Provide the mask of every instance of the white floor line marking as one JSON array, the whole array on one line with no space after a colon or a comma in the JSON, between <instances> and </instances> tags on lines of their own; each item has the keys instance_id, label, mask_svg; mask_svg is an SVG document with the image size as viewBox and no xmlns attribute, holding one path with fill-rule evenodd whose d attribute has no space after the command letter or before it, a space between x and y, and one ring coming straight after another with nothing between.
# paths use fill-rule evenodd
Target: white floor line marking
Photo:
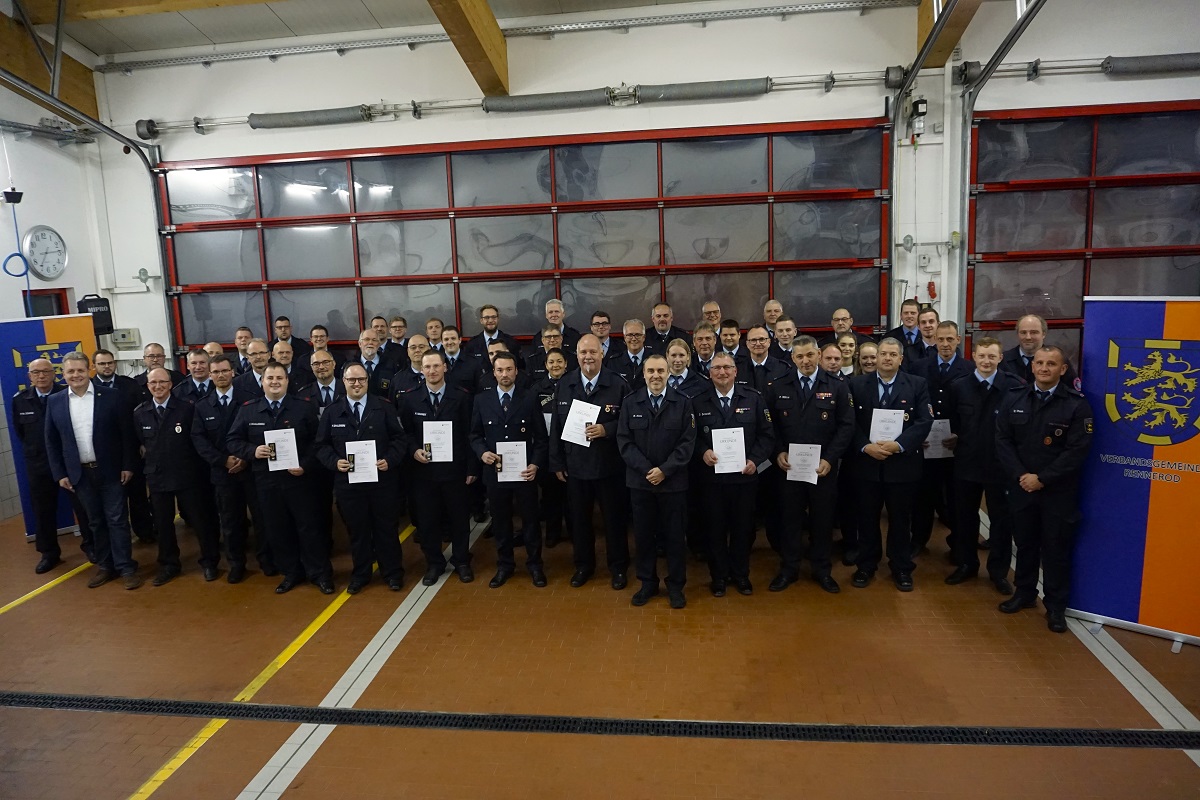
<instances>
[{"instance_id":1,"label":"white floor line marking","mask_svg":"<svg viewBox=\"0 0 1200 800\"><path fill-rule=\"evenodd\" d=\"M418 583L341 677L319 705L324 707L345 708L353 707L399 644L453 573L449 571L443 574L436 585L428 587ZM288 739L238 796L238 800L273 800L283 793L336 727L331 725L302 724ZM469 546L474 545L487 526L486 522L473 524ZM449 557L450 547L443 552Z\"/></svg>"}]
</instances>

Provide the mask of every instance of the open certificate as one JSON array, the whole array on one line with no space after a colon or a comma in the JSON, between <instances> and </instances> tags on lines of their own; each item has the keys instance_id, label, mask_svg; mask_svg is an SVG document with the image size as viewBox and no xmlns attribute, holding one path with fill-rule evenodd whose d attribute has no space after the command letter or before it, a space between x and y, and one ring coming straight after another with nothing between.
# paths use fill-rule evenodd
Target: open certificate
<instances>
[{"instance_id":1,"label":"open certificate","mask_svg":"<svg viewBox=\"0 0 1200 800\"><path fill-rule=\"evenodd\" d=\"M562 440L586 447L590 447L590 442L586 436L586 428L590 425L595 424L601 411L600 406L577 399L573 399L561 435Z\"/></svg>"},{"instance_id":2,"label":"open certificate","mask_svg":"<svg viewBox=\"0 0 1200 800\"><path fill-rule=\"evenodd\" d=\"M349 484L378 483L378 477L376 444L374 440L346 442L346 458L351 461L353 468L347 475Z\"/></svg>"},{"instance_id":3,"label":"open certificate","mask_svg":"<svg viewBox=\"0 0 1200 800\"><path fill-rule=\"evenodd\" d=\"M497 442L495 453L501 458L501 468L497 473L498 482L520 482L524 480L520 473L528 467L527 452L526 453L527 444L523 441L516 441L512 442Z\"/></svg>"},{"instance_id":4,"label":"open certificate","mask_svg":"<svg viewBox=\"0 0 1200 800\"><path fill-rule=\"evenodd\" d=\"M715 469L715 474L740 473L746 466L746 459L744 429L740 427L712 429L713 450L718 460Z\"/></svg>"},{"instance_id":5,"label":"open certificate","mask_svg":"<svg viewBox=\"0 0 1200 800\"><path fill-rule=\"evenodd\" d=\"M447 463L453 461L453 421L423 421L423 443L430 461L434 463Z\"/></svg>"},{"instance_id":6,"label":"open certificate","mask_svg":"<svg viewBox=\"0 0 1200 800\"><path fill-rule=\"evenodd\" d=\"M944 447L943 440L952 436L950 421L946 419L935 419L927 439L928 447L924 449L924 457L932 459L950 458L954 457L954 452Z\"/></svg>"},{"instance_id":7,"label":"open certificate","mask_svg":"<svg viewBox=\"0 0 1200 800\"><path fill-rule=\"evenodd\" d=\"M895 441L903 431L904 419L904 410L881 409L877 408L873 410L869 436L870 442L889 441Z\"/></svg>"},{"instance_id":8,"label":"open certificate","mask_svg":"<svg viewBox=\"0 0 1200 800\"><path fill-rule=\"evenodd\" d=\"M788 444L788 455L789 469L786 476L787 480L805 482L816 485L818 481L817 470L820 464L821 456L821 446L814 444Z\"/></svg>"},{"instance_id":9,"label":"open certificate","mask_svg":"<svg viewBox=\"0 0 1200 800\"><path fill-rule=\"evenodd\" d=\"M268 470L272 472L300 468L297 443L294 430L289 428L276 430L264 431L264 443L272 448L274 454L268 463Z\"/></svg>"}]
</instances>

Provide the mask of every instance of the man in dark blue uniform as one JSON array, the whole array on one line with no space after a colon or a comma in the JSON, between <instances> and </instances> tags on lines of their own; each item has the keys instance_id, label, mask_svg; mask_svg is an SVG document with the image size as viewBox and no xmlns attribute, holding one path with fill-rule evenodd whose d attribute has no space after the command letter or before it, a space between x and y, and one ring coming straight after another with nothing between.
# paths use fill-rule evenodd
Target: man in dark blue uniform
<instances>
[{"instance_id":1,"label":"man in dark blue uniform","mask_svg":"<svg viewBox=\"0 0 1200 800\"><path fill-rule=\"evenodd\" d=\"M303 361L296 360L295 352L288 342L277 342L272 348L272 359L284 366L288 376L289 393L296 395L305 387L316 379ZM305 358L311 357L311 350Z\"/></svg>"},{"instance_id":2,"label":"man in dark blue uniform","mask_svg":"<svg viewBox=\"0 0 1200 800\"><path fill-rule=\"evenodd\" d=\"M477 480L477 461L470 456L469 435L472 397L465 390L450 386L446 380L446 357L438 351L428 351L421 358L421 368L425 378L425 384L400 396L399 412L413 462L408 471L415 523L421 534L421 546L427 566L422 582L425 586L434 586L445 571L447 562L441 548L443 535L448 535L452 546L451 564L462 583L474 581L469 548L468 486ZM451 423L451 461L434 460L425 426L430 423Z\"/></svg>"},{"instance_id":3,"label":"man in dark blue uniform","mask_svg":"<svg viewBox=\"0 0 1200 800\"><path fill-rule=\"evenodd\" d=\"M1001 401L1010 391L1024 385L1020 378L998 369L1001 358L1001 343L997 338L985 337L975 341L973 347L974 373L952 383L949 405L955 456L955 500L958 517L953 555L958 566L944 581L950 585L957 585L977 576L980 564L976 543L980 527L980 502L986 496L990 525L988 567L989 576L999 592L1010 596L1014 590L1008 579L1012 547L1012 522L1007 493L1008 484L995 452L997 410Z\"/></svg>"},{"instance_id":4,"label":"man in dark blue uniform","mask_svg":"<svg viewBox=\"0 0 1200 800\"><path fill-rule=\"evenodd\" d=\"M550 345L554 347L560 347L568 357L573 356L578 342L581 337L581 333L565 323L565 307L561 299L553 298L544 303L544 313L547 324L555 329L561 336L560 344ZM531 368L527 362L524 367L527 371Z\"/></svg>"},{"instance_id":5,"label":"man in dark blue uniform","mask_svg":"<svg viewBox=\"0 0 1200 800\"><path fill-rule=\"evenodd\" d=\"M250 365L250 369L239 374L234 381L234 386L242 393L250 397L255 398L263 396L262 380L265 369L270 359L270 351L265 341L254 337L247 345L246 351L246 357Z\"/></svg>"},{"instance_id":6,"label":"man in dark blue uniform","mask_svg":"<svg viewBox=\"0 0 1200 800\"><path fill-rule=\"evenodd\" d=\"M149 371L155 368L166 368L174 385L182 382L185 376L181 373L167 365L165 350L161 344L153 342L146 345L143 350L143 365L146 369L137 375L133 379L138 385L140 392L139 403L149 398L150 394L146 386Z\"/></svg>"},{"instance_id":7,"label":"man in dark blue uniform","mask_svg":"<svg viewBox=\"0 0 1200 800\"><path fill-rule=\"evenodd\" d=\"M714 355L710 365L711 389L698 395L692 401L697 424L697 435L694 460L702 465L700 487L702 502L694 511L701 511L708 535L707 551L711 578L710 589L715 597L724 597L727 580L731 578L740 594L749 595L753 590L749 575L749 559L754 537L754 518L757 477L757 465L770 460L774 453L774 433L769 412L762 394L736 381L737 369L735 357L723 351ZM718 458L713 448L713 432L735 428L741 429L746 459L737 471L717 471Z\"/></svg>"},{"instance_id":8,"label":"man in dark blue uniform","mask_svg":"<svg viewBox=\"0 0 1200 800\"><path fill-rule=\"evenodd\" d=\"M126 376L116 374L117 362L113 353L106 349L97 349L93 355L94 376L91 380L95 386L117 391L122 398L128 414L132 417L133 409L146 398L144 385ZM130 524L133 534L139 542L153 543L155 539L153 518L140 456L139 454L132 479L125 486Z\"/></svg>"},{"instance_id":9,"label":"man in dark blue uniform","mask_svg":"<svg viewBox=\"0 0 1200 800\"><path fill-rule=\"evenodd\" d=\"M496 386L481 392L474 400L470 439L473 452L482 463L483 480L492 514L492 530L497 550L497 572L488 585L497 589L511 577L515 569L513 546L513 513L515 507L522 519L522 540L526 550L526 567L535 586L544 587L547 581L543 570L537 483L538 472L547 463L547 437L540 404L537 395L519 386L516 357L507 352L499 352L494 357L493 370ZM525 458L521 464L505 463L497 451L500 442L522 442L525 446ZM500 468L519 470L520 481L500 481Z\"/></svg>"},{"instance_id":10,"label":"man in dark blue uniform","mask_svg":"<svg viewBox=\"0 0 1200 800\"><path fill-rule=\"evenodd\" d=\"M575 570L570 582L573 587L582 587L595 574L596 560L593 509L598 500L604 517L607 559L613 589L626 589L629 560L628 537L629 499L624 480L624 466L616 442L617 426L623 399L629 387L617 370L602 367L599 339L591 334L582 336L576 350L579 369L566 374L559 382L555 396L549 447L549 467L567 487ZM584 429L587 445L566 441L561 437L574 401L599 406L597 421Z\"/></svg>"},{"instance_id":11,"label":"man in dark blue uniform","mask_svg":"<svg viewBox=\"0 0 1200 800\"><path fill-rule=\"evenodd\" d=\"M685 536L687 508L688 466L693 454L696 433L691 401L681 393L669 388L667 360L659 355L651 355L642 367L647 390L631 393L621 408L616 441L625 464L625 484L629 491L635 530L636 574L642 585L630 601L635 606L642 606L659 593L656 538L661 535L665 543L668 572L666 580L670 606L675 610L686 607L685 595L687 550Z\"/></svg>"},{"instance_id":12,"label":"man in dark blue uniform","mask_svg":"<svg viewBox=\"0 0 1200 800\"><path fill-rule=\"evenodd\" d=\"M269 349L274 350L275 345L282 342L292 346L293 356L300 365L306 363L313 350L312 346L307 342L292 335L292 324L289 318L285 316L278 316L274 321L275 338L268 344Z\"/></svg>"},{"instance_id":13,"label":"man in dark blue uniform","mask_svg":"<svg viewBox=\"0 0 1200 800\"><path fill-rule=\"evenodd\" d=\"M915 348L921 336L918 325L918 321L921 305L917 299L909 297L903 301L900 308L901 325L886 332L883 338L894 338L902 342L905 348L904 355L906 359L920 357ZM909 347L914 348L910 352Z\"/></svg>"},{"instance_id":14,"label":"man in dark blue uniform","mask_svg":"<svg viewBox=\"0 0 1200 800\"><path fill-rule=\"evenodd\" d=\"M255 523L255 530L259 545L258 561L265 574L275 572L254 487L249 463L229 452L225 440L239 407L253 399L233 386L234 372L230 358L222 354L210 362L210 375L215 390L196 403L191 432L192 443L198 454L209 466L209 480L213 487L220 529L229 568L226 581L234 585L245 579L246 550L248 534L246 514L248 509Z\"/></svg>"},{"instance_id":15,"label":"man in dark blue uniform","mask_svg":"<svg viewBox=\"0 0 1200 800\"><path fill-rule=\"evenodd\" d=\"M709 372L711 360L717 348L717 332L715 327L707 323L702 323L697 326L692 335L692 344L695 351L689 368L705 378L709 378Z\"/></svg>"},{"instance_id":16,"label":"man in dark blue uniform","mask_svg":"<svg viewBox=\"0 0 1200 800\"><path fill-rule=\"evenodd\" d=\"M619 352L611 352L603 364L619 374L628 385L631 392L643 386L642 365L651 352L645 345L646 327L642 321L637 319L625 320L623 327L623 346Z\"/></svg>"},{"instance_id":17,"label":"man in dark blue uniform","mask_svg":"<svg viewBox=\"0 0 1200 800\"><path fill-rule=\"evenodd\" d=\"M687 340L687 332L673 324L673 312L671 306L667 303L663 302L655 305L652 310L652 327L646 331L645 346L653 353L665 355L669 344L676 339L682 339Z\"/></svg>"},{"instance_id":18,"label":"man in dark blue uniform","mask_svg":"<svg viewBox=\"0 0 1200 800\"><path fill-rule=\"evenodd\" d=\"M766 396L775 428L775 463L785 477L790 470L789 444L819 445L821 449L815 483L799 480L784 480L782 488L785 525L782 532L780 570L769 586L771 591L782 591L798 579L801 556L801 524L807 518L810 535L809 557L814 580L828 593L837 593L841 590L831 573L832 533L838 462L847 449L854 431L854 413L846 383L835 379L819 366L820 354L814 337L802 335L793 342L793 370L772 384Z\"/></svg>"},{"instance_id":19,"label":"man in dark blue uniform","mask_svg":"<svg viewBox=\"0 0 1200 800\"><path fill-rule=\"evenodd\" d=\"M1010 373L1022 379L1028 384L1034 381L1032 364L1036 353L1045 343L1048 327L1045 319L1040 316L1031 314L1022 317L1017 324L1018 344L1003 353L1000 369ZM1067 369L1063 376L1065 382L1078 392L1081 387L1081 383L1075 370L1067 359Z\"/></svg>"},{"instance_id":20,"label":"man in dark blue uniform","mask_svg":"<svg viewBox=\"0 0 1200 800\"><path fill-rule=\"evenodd\" d=\"M520 348L519 343L515 338L499 329L500 315L498 310L494 305L486 304L481 307L479 320L483 330L477 335L472 337L462 349L463 354L468 357L467 361L474 361L475 366L472 372L472 376L476 373L487 363L488 355L488 345L497 339L504 342L508 351L518 358L518 367L522 366L520 362Z\"/></svg>"},{"instance_id":21,"label":"man in dark blue uniform","mask_svg":"<svg viewBox=\"0 0 1200 800\"><path fill-rule=\"evenodd\" d=\"M264 396L247 403L240 408L227 436L227 448L234 455L252 465L255 485L274 560L284 577L275 590L279 595L290 591L306 577L325 594L333 594L332 568L325 540L317 524L318 514L309 474L316 466L313 448L318 421L316 406L287 394L287 374L283 366L271 362L264 371L262 384ZM276 449L266 444L265 432L293 429L300 467L272 471L269 466Z\"/></svg>"},{"instance_id":22,"label":"man in dark blue uniform","mask_svg":"<svg viewBox=\"0 0 1200 800\"><path fill-rule=\"evenodd\" d=\"M359 339L359 352L358 357L342 365L343 374L347 364L354 363L360 363L367 370L369 378L369 393L387 399L391 394L391 383L394 377L395 369L392 362L384 359L378 352L379 338L374 329L368 328L360 332Z\"/></svg>"},{"instance_id":23,"label":"man in dark blue uniform","mask_svg":"<svg viewBox=\"0 0 1200 800\"><path fill-rule=\"evenodd\" d=\"M200 564L205 581L215 581L220 557L219 534L207 470L191 441L195 404L173 395L170 377L164 368L150 370L147 383L152 398L138 406L134 413L134 429L143 452L144 470L153 510L158 548L158 570L151 584L161 586L180 574L182 568L175 522L175 506L195 531L200 545ZM208 367L208 355L204 354L204 367Z\"/></svg>"},{"instance_id":24,"label":"man in dark blue uniform","mask_svg":"<svg viewBox=\"0 0 1200 800\"><path fill-rule=\"evenodd\" d=\"M420 368L421 360L424 354L431 349L429 340L422 334L413 334L408 337L407 352L409 365L397 371L393 376L391 400L398 410L400 395L424 385L424 375Z\"/></svg>"},{"instance_id":25,"label":"man in dark blue uniform","mask_svg":"<svg viewBox=\"0 0 1200 800\"><path fill-rule=\"evenodd\" d=\"M540 516L545 525L545 547L554 548L562 539L565 519L568 536L572 526L566 510L566 496L567 488L548 467L539 470L538 482L541 493ZM566 373L568 363L564 352L553 348L546 356L546 376L529 387L529 391L537 397L545 428L549 433L558 383Z\"/></svg>"},{"instance_id":26,"label":"man in dark blue uniform","mask_svg":"<svg viewBox=\"0 0 1200 800\"><path fill-rule=\"evenodd\" d=\"M1069 595L1072 551L1077 520L1079 476L1092 441L1093 413L1085 397L1064 381L1068 364L1060 347L1044 346L1035 353L1033 363L1034 385L1010 391L1001 401L997 418L996 455L1010 482L1009 497L1015 521L1014 538L1017 547L1016 588L1013 597L1000 604L1000 610L1008 614L1035 607L1039 566L1042 572L1043 598L1049 630L1058 633L1066 632L1065 610Z\"/></svg>"},{"instance_id":27,"label":"man in dark blue uniform","mask_svg":"<svg viewBox=\"0 0 1200 800\"><path fill-rule=\"evenodd\" d=\"M378 562L380 575L392 591L401 591L404 574L401 547L398 535L400 470L408 454L407 439L391 402L368 394L368 377L362 364L350 364L343 373L346 395L327 407L321 416L316 437L316 457L334 477L334 494L349 537L353 569L346 592L357 595L370 581L373 562ZM375 446L376 482L350 483L350 474L367 466L350 460L347 453L347 443L372 441Z\"/></svg>"},{"instance_id":28,"label":"man in dark blue uniform","mask_svg":"<svg viewBox=\"0 0 1200 800\"><path fill-rule=\"evenodd\" d=\"M446 361L445 379L448 385L471 394L475 392L478 376L491 362L485 351L484 359L469 358L461 346L460 332L456 326L448 325L443 328L441 340ZM503 340L496 340L503 346Z\"/></svg>"},{"instance_id":29,"label":"man in dark blue uniform","mask_svg":"<svg viewBox=\"0 0 1200 800\"><path fill-rule=\"evenodd\" d=\"M933 420L925 379L900 371L903 357L901 342L887 338L880 344L876 374L856 376L849 383L855 410L856 423L847 462L854 475L859 504L859 543L858 568L852 577L852 585L862 589L872 581L883 554L880 514L885 506L888 513L887 557L894 582L900 591L912 591L911 516L913 497L921 475L923 456L922 444L928 436ZM902 411L902 429L895 439L873 439L870 435L875 410Z\"/></svg>"},{"instance_id":30,"label":"man in dark blue uniform","mask_svg":"<svg viewBox=\"0 0 1200 800\"><path fill-rule=\"evenodd\" d=\"M210 362L210 357L206 351L199 349L189 351L187 357L188 375L171 389L171 394L175 397L193 404L207 395L212 389L212 382L209 376Z\"/></svg>"},{"instance_id":31,"label":"man in dark blue uniform","mask_svg":"<svg viewBox=\"0 0 1200 800\"><path fill-rule=\"evenodd\" d=\"M560 349L566 356L567 352L563 346L563 335L559 328L553 325L547 325L541 330L537 345L531 345L525 349L523 356L525 368L524 373L533 384L545 378L546 373L545 362L546 354L552 349ZM571 353L575 352L572 347Z\"/></svg>"}]
</instances>

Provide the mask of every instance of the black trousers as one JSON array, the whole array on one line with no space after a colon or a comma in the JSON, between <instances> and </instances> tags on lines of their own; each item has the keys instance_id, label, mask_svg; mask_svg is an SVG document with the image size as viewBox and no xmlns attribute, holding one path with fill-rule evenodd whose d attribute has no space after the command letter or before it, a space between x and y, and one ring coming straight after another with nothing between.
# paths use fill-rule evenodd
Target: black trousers
<instances>
[{"instance_id":1,"label":"black trousers","mask_svg":"<svg viewBox=\"0 0 1200 800\"><path fill-rule=\"evenodd\" d=\"M608 569L613 575L627 573L630 561L628 541L629 493L625 486L623 473L594 480L578 479L568 476L567 484L569 509L572 515L572 537L574 566L578 571L594 572L596 567L595 536L593 525L593 509L598 499L604 519Z\"/></svg>"},{"instance_id":2,"label":"black trousers","mask_svg":"<svg viewBox=\"0 0 1200 800\"><path fill-rule=\"evenodd\" d=\"M317 515L317 527L326 546L328 553L332 556L333 546L332 528L333 518L334 486L334 474L323 467L315 467L312 472L311 476Z\"/></svg>"},{"instance_id":3,"label":"black trousers","mask_svg":"<svg viewBox=\"0 0 1200 800\"><path fill-rule=\"evenodd\" d=\"M698 513L687 513L685 521L687 546L690 552L707 558L708 543L709 537L708 526ZM709 469L700 462L693 460L688 464L689 476L689 488L687 492L688 501L687 508L698 510L704 507L704 492L707 487L706 479Z\"/></svg>"},{"instance_id":4,"label":"black trousers","mask_svg":"<svg viewBox=\"0 0 1200 800\"><path fill-rule=\"evenodd\" d=\"M538 484L541 490L541 516L545 524L546 539L557 539L562 537L564 529L564 518L566 518L566 530L568 534L572 528L567 505L567 487L552 471L539 471Z\"/></svg>"},{"instance_id":5,"label":"black trousers","mask_svg":"<svg viewBox=\"0 0 1200 800\"><path fill-rule=\"evenodd\" d=\"M1015 582L1016 594L1035 599L1039 565L1042 571L1043 603L1048 611L1064 611L1069 600L1072 554L1076 524L1072 508L1070 515L1053 503L1039 498L1033 503L1014 511L1013 537L1017 548ZM1017 486L1012 492L1025 492Z\"/></svg>"},{"instance_id":6,"label":"black trousers","mask_svg":"<svg viewBox=\"0 0 1200 800\"><path fill-rule=\"evenodd\" d=\"M461 478L445 481L417 481L409 484L412 488L410 495L415 516L414 523L421 533L420 545L427 564L431 568L441 567L444 571L447 562L442 550L442 536L448 536L452 545L451 565L455 567L470 565L471 555L469 550L470 530L470 511L468 503L468 487Z\"/></svg>"},{"instance_id":7,"label":"black trousers","mask_svg":"<svg viewBox=\"0 0 1200 800\"><path fill-rule=\"evenodd\" d=\"M245 567L248 534L247 513L249 506L248 492L253 492L253 483L248 479L235 479L228 485L216 485L214 492L222 540L224 544L227 560L230 566L239 565Z\"/></svg>"},{"instance_id":8,"label":"black trousers","mask_svg":"<svg viewBox=\"0 0 1200 800\"><path fill-rule=\"evenodd\" d=\"M250 472L246 487L247 499L250 512L250 518L254 529L255 549L256 560L263 571L273 571L278 569L271 546L271 542L259 497L255 475Z\"/></svg>"},{"instance_id":9,"label":"black trousers","mask_svg":"<svg viewBox=\"0 0 1200 800\"><path fill-rule=\"evenodd\" d=\"M798 577L801 557L802 521L807 520L810 537L809 557L814 578L830 575L831 565L832 529L836 491L836 477L832 474L819 479L816 485L798 481L786 481L783 488L784 526L782 531L780 572L793 579Z\"/></svg>"},{"instance_id":10,"label":"black trousers","mask_svg":"<svg viewBox=\"0 0 1200 800\"><path fill-rule=\"evenodd\" d=\"M316 522L316 511L311 483L302 476L293 476L287 473L258 472L255 476L255 484L274 564L287 579L300 580L306 577L311 581L331 580L332 568L327 551Z\"/></svg>"},{"instance_id":11,"label":"black trousers","mask_svg":"<svg viewBox=\"0 0 1200 800\"><path fill-rule=\"evenodd\" d=\"M886 552L891 573L912 572L915 567L911 557L911 513L917 482L887 483L878 481L860 480L856 482L858 498L859 519L859 554L857 567L871 574L876 573L883 554L883 546L880 519L881 513L886 506L889 520Z\"/></svg>"},{"instance_id":12,"label":"black trousers","mask_svg":"<svg viewBox=\"0 0 1200 800\"><path fill-rule=\"evenodd\" d=\"M757 485L757 494L758 508L762 509L762 515L767 539L770 546L777 554L781 552L783 520L783 503L782 499L784 475L773 461L772 466L760 475Z\"/></svg>"},{"instance_id":13,"label":"black trousers","mask_svg":"<svg viewBox=\"0 0 1200 800\"><path fill-rule=\"evenodd\" d=\"M629 490L634 527L636 577L644 584L658 585L656 538L661 538L666 547L667 571L666 584L669 589L682 589L686 583L687 544L686 539L687 491L657 493L638 489Z\"/></svg>"},{"instance_id":14,"label":"black trousers","mask_svg":"<svg viewBox=\"0 0 1200 800\"><path fill-rule=\"evenodd\" d=\"M757 480L743 483L704 483L701 488L703 500L701 507L708 534L708 557L711 580L723 581L729 578L746 580L749 576L749 561L755 534L754 515L757 491Z\"/></svg>"},{"instance_id":15,"label":"black trousers","mask_svg":"<svg viewBox=\"0 0 1200 800\"><path fill-rule=\"evenodd\" d=\"M916 498L912 513L912 545L915 551L925 547L931 539L935 513L951 531L950 538L952 545L956 536L956 504L954 494L954 458L944 459L925 459L923 463L922 475L916 490Z\"/></svg>"},{"instance_id":16,"label":"black trousers","mask_svg":"<svg viewBox=\"0 0 1200 800\"><path fill-rule=\"evenodd\" d=\"M50 473L40 473L26 470L26 474L35 526L35 544L37 552L43 556L55 558L61 557L61 549L58 539L58 527L57 523L59 494L62 489ZM81 533L81 550L86 554L94 551L93 536L86 510L75 492L67 492Z\"/></svg>"},{"instance_id":17,"label":"black trousers","mask_svg":"<svg viewBox=\"0 0 1200 800\"><path fill-rule=\"evenodd\" d=\"M158 565L178 572L181 568L180 553L175 522L176 507L196 533L200 547L199 565L203 568L216 568L220 559L220 543L215 510L208 484L174 491L152 491L150 497L154 520L154 527L158 550Z\"/></svg>"},{"instance_id":18,"label":"black trousers","mask_svg":"<svg viewBox=\"0 0 1200 800\"><path fill-rule=\"evenodd\" d=\"M844 460L839 466L836 488L835 513L836 523L840 527L843 552L857 551L859 546L858 531L858 517L856 492L853 480L848 471L840 468L844 464Z\"/></svg>"},{"instance_id":19,"label":"black trousers","mask_svg":"<svg viewBox=\"0 0 1200 800\"><path fill-rule=\"evenodd\" d=\"M533 482L490 484L486 487L487 500L491 510L491 525L497 552L497 567L511 571L515 568L513 515L514 509L520 514L522 521L521 539L526 550L526 567L542 567L542 545L539 519L537 485Z\"/></svg>"},{"instance_id":20,"label":"black trousers","mask_svg":"<svg viewBox=\"0 0 1200 800\"><path fill-rule=\"evenodd\" d=\"M956 564L977 571L980 567L977 543L980 530L980 501L986 497L990 522L989 547L987 562L988 575L993 579L1007 578L1011 564L1013 523L1005 483L986 484L958 479L955 484L955 500L958 508L959 520L955 533L953 552Z\"/></svg>"},{"instance_id":21,"label":"black trousers","mask_svg":"<svg viewBox=\"0 0 1200 800\"><path fill-rule=\"evenodd\" d=\"M400 481L393 476L385 478L386 473L381 472L379 483L372 485L363 484L339 486L334 489L340 514L348 532L352 563L351 580L365 582L370 580L373 562L378 562L381 577L385 580L402 579L404 574L401 545L399 537L399 493Z\"/></svg>"},{"instance_id":22,"label":"black trousers","mask_svg":"<svg viewBox=\"0 0 1200 800\"><path fill-rule=\"evenodd\" d=\"M128 506L128 516L133 534L140 540L148 540L154 536L154 522L152 514L152 506L149 499L147 486L143 470L144 464L139 460L133 472L133 477L125 484Z\"/></svg>"}]
</instances>

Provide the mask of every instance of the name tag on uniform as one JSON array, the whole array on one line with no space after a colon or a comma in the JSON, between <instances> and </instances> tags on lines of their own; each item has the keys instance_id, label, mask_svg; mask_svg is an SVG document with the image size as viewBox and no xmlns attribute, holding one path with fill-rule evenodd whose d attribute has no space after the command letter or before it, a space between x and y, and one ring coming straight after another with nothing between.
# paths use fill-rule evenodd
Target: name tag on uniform
<instances>
[{"instance_id":1,"label":"name tag on uniform","mask_svg":"<svg viewBox=\"0 0 1200 800\"><path fill-rule=\"evenodd\" d=\"M265 427L267 423L261 422L249 422L249 426Z\"/></svg>"},{"instance_id":2,"label":"name tag on uniform","mask_svg":"<svg viewBox=\"0 0 1200 800\"><path fill-rule=\"evenodd\" d=\"M342 423L333 423L332 425L331 423L331 428L346 428L347 426L346 424Z\"/></svg>"}]
</instances>

